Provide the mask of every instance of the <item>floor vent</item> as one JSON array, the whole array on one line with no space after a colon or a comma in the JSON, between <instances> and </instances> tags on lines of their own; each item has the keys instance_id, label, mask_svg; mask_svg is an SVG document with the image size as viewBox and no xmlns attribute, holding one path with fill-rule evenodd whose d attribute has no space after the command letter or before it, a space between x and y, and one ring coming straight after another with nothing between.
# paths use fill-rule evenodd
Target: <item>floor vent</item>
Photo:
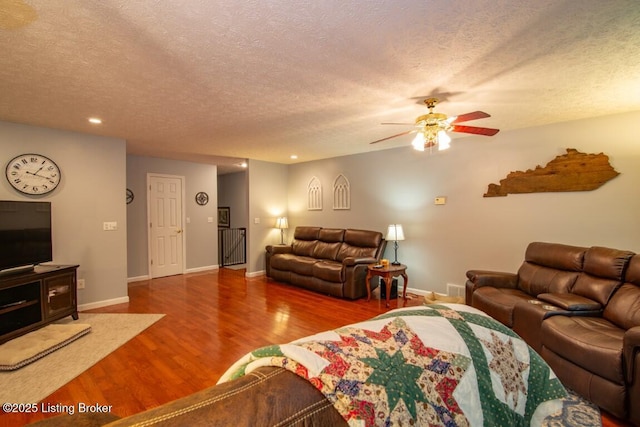
<instances>
[{"instance_id":1,"label":"floor vent","mask_svg":"<svg viewBox=\"0 0 640 427\"><path fill-rule=\"evenodd\" d=\"M461 285L452 284L448 283L446 286L447 295L450 296L464 296L465 294L465 287Z\"/></svg>"}]
</instances>

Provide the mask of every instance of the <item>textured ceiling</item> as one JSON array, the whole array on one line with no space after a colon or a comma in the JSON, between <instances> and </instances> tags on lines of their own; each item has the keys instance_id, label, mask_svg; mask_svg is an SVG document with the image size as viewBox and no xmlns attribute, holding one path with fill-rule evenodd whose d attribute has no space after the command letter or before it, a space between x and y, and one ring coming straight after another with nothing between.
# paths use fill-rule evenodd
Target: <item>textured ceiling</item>
<instances>
[{"instance_id":1,"label":"textured ceiling","mask_svg":"<svg viewBox=\"0 0 640 427\"><path fill-rule=\"evenodd\" d=\"M355 1L333 0L185 0L177 2L150 0L0 0L0 120L117 137L127 140L127 153L231 165L245 158L282 163L299 162L390 148L411 143L407 136L372 145L368 142L403 131L380 122L410 122L427 110L419 101L432 94L444 99L435 110L452 115L478 110L489 112L493 117L468 124L506 130L617 113L640 110L640 2L636 0L383 0ZM87 117L102 117L102 126L89 125Z\"/></svg>"}]
</instances>

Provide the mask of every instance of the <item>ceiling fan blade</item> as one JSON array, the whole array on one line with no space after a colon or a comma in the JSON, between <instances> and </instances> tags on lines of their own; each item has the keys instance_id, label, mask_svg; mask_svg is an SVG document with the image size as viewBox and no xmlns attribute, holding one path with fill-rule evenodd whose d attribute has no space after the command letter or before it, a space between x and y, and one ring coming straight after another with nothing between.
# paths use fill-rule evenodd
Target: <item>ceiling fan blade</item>
<instances>
[{"instance_id":1,"label":"ceiling fan blade","mask_svg":"<svg viewBox=\"0 0 640 427\"><path fill-rule=\"evenodd\" d=\"M491 117L489 114L481 111L477 111L469 113L468 113L457 116L451 123L453 124L468 121L474 120Z\"/></svg>"},{"instance_id":2,"label":"ceiling fan blade","mask_svg":"<svg viewBox=\"0 0 640 427\"><path fill-rule=\"evenodd\" d=\"M499 129L488 128L480 127L466 126L454 125L451 130L454 132L468 133L488 136L492 136L498 133Z\"/></svg>"},{"instance_id":3,"label":"ceiling fan blade","mask_svg":"<svg viewBox=\"0 0 640 427\"><path fill-rule=\"evenodd\" d=\"M369 143L372 144L373 144L384 141L401 136L409 134L414 133L417 131L415 130L409 130L411 131L407 131L394 135L384 138L371 142Z\"/></svg>"}]
</instances>

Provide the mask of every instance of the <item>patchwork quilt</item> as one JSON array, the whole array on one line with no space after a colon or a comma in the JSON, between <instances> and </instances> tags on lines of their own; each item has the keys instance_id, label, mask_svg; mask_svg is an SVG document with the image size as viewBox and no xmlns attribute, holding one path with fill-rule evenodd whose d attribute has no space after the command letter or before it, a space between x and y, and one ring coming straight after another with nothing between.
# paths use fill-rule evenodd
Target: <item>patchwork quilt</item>
<instances>
[{"instance_id":1,"label":"patchwork quilt","mask_svg":"<svg viewBox=\"0 0 640 427\"><path fill-rule=\"evenodd\" d=\"M444 304L396 309L367 321L301 339L288 344L264 347L245 355L222 376L219 383L231 380L262 366L276 366L283 367L306 379L325 395L348 423L354 426L423 425L464 426L519 426L540 425L545 417L560 410L567 393L548 365L521 339L509 329L480 311L462 304Z\"/></svg>"}]
</instances>

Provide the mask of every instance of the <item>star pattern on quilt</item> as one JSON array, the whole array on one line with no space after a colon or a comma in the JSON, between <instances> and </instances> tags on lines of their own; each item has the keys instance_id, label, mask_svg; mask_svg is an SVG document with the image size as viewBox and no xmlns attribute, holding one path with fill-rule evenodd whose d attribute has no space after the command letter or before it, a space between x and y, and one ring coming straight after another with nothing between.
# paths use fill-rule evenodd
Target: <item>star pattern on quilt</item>
<instances>
[{"instance_id":1,"label":"star pattern on quilt","mask_svg":"<svg viewBox=\"0 0 640 427\"><path fill-rule=\"evenodd\" d=\"M489 365L490 369L496 373L500 378L502 386L504 390L505 399L511 398L513 407L516 406L520 392L526 395L527 391L523 374L529 367L529 364L521 361L517 358L512 338L502 341L495 332L491 332L491 341L484 340L480 340L493 357Z\"/></svg>"},{"instance_id":2,"label":"star pattern on quilt","mask_svg":"<svg viewBox=\"0 0 640 427\"><path fill-rule=\"evenodd\" d=\"M422 373L423 369L419 366L408 363L401 351L397 351L392 355L380 349L375 349L379 358L364 358L363 361L373 368L373 371L367 380L368 383L379 385L385 387L386 391L389 408L393 410L401 399L403 400L413 418L417 418L415 402L421 402L427 400L417 382Z\"/></svg>"},{"instance_id":3,"label":"star pattern on quilt","mask_svg":"<svg viewBox=\"0 0 640 427\"><path fill-rule=\"evenodd\" d=\"M463 356L431 348L425 345L417 334L400 318L394 318L379 331L351 328L337 330L339 338L335 340L310 343L307 348L324 359L328 363L316 379L310 379L321 391L327 392L327 384L332 384L333 390L330 394L338 401L341 394L349 397L348 413L350 418L364 420L366 425L374 425L376 418L387 412L386 423L394 424L403 419L416 421L422 419L437 420L436 424L449 424L452 419L464 417L453 393L471 361ZM376 403L379 396L385 400L385 409L382 413Z\"/></svg>"}]
</instances>

